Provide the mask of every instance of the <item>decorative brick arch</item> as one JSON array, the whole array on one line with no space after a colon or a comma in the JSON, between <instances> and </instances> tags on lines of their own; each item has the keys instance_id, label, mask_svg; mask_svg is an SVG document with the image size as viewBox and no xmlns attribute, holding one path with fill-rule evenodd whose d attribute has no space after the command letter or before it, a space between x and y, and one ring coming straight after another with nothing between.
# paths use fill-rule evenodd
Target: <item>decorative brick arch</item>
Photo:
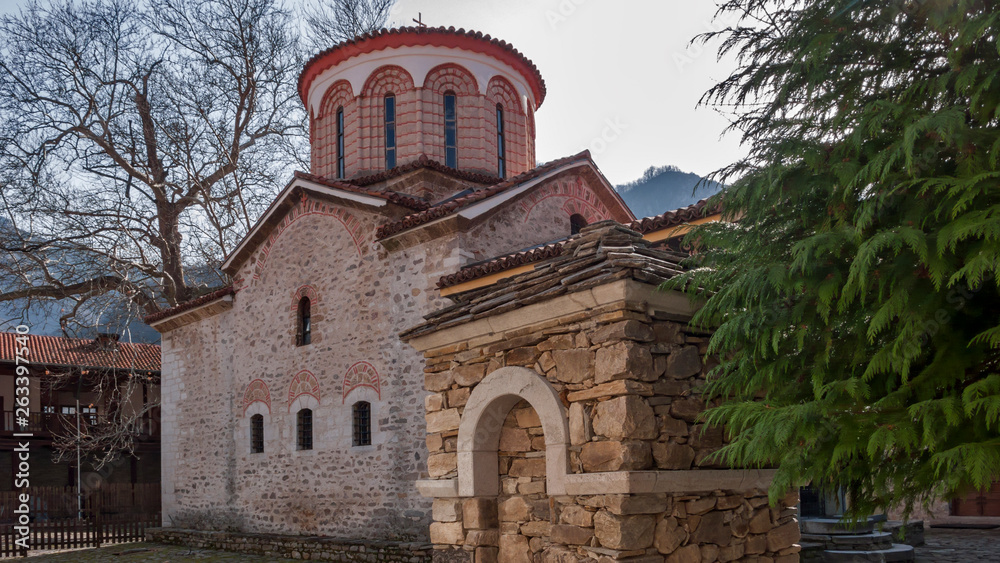
<instances>
[{"instance_id":1,"label":"decorative brick arch","mask_svg":"<svg viewBox=\"0 0 1000 563\"><path fill-rule=\"evenodd\" d=\"M357 112L357 106L351 84L346 80L338 80L325 93L320 107L319 114L313 119L311 128L312 166L313 172L321 176L335 176L337 159L337 114L339 109L343 108L345 124L354 124L358 123ZM350 136L358 128L351 126L345 126L345 133Z\"/></svg>"},{"instance_id":2,"label":"decorative brick arch","mask_svg":"<svg viewBox=\"0 0 1000 563\"><path fill-rule=\"evenodd\" d=\"M256 264L253 270L253 280L259 280L263 272L270 255L270 251L288 228L297 221L305 217L315 215L331 217L340 222L349 234L356 248L359 258L363 256L363 248L370 248L374 240L374 230L365 226L358 218L344 209L325 202L312 199L303 194L299 204L289 211L261 247Z\"/></svg>"},{"instance_id":3,"label":"decorative brick arch","mask_svg":"<svg viewBox=\"0 0 1000 563\"><path fill-rule=\"evenodd\" d=\"M319 404L321 397L320 386L316 377L309 370L302 370L293 377L288 389L288 397L287 401L289 410L291 413L291 408L296 399L302 396L312 397Z\"/></svg>"},{"instance_id":4,"label":"decorative brick arch","mask_svg":"<svg viewBox=\"0 0 1000 563\"><path fill-rule=\"evenodd\" d=\"M505 78L498 76L494 76L490 81L487 88L487 97L494 105L498 103L508 112L513 112L519 115L524 115L524 109L521 98L512 84Z\"/></svg>"},{"instance_id":5,"label":"decorative brick arch","mask_svg":"<svg viewBox=\"0 0 1000 563\"><path fill-rule=\"evenodd\" d=\"M408 71L401 67L396 65L385 65L377 69L370 74L362 89L362 96L368 97L381 96L391 92L398 96L403 93L414 89L414 82Z\"/></svg>"},{"instance_id":6,"label":"decorative brick arch","mask_svg":"<svg viewBox=\"0 0 1000 563\"><path fill-rule=\"evenodd\" d=\"M291 307L291 311L297 311L302 298L308 297L312 306L322 301L317 290L311 285L303 285L297 289L293 296Z\"/></svg>"},{"instance_id":7,"label":"decorative brick arch","mask_svg":"<svg viewBox=\"0 0 1000 563\"><path fill-rule=\"evenodd\" d=\"M449 90L463 96L474 96L479 94L479 86L473 74L464 67L453 63L448 63L437 66L429 71L424 81L423 88L437 94L442 94Z\"/></svg>"},{"instance_id":8,"label":"decorative brick arch","mask_svg":"<svg viewBox=\"0 0 1000 563\"><path fill-rule=\"evenodd\" d=\"M518 204L526 223L535 206L544 201L551 198L567 198L561 208L569 215L577 213L585 217L589 224L594 222L613 218L610 211L604 203L599 200L595 193L586 186L581 179L577 178L559 179L532 193L525 195Z\"/></svg>"},{"instance_id":9,"label":"decorative brick arch","mask_svg":"<svg viewBox=\"0 0 1000 563\"><path fill-rule=\"evenodd\" d=\"M356 389L361 387L372 388L381 401L381 379L376 368L370 363L366 361L358 361L349 368L345 374L342 387L342 403L346 403L346 399L351 392Z\"/></svg>"},{"instance_id":10,"label":"decorative brick arch","mask_svg":"<svg viewBox=\"0 0 1000 563\"><path fill-rule=\"evenodd\" d=\"M271 411L271 397L270 392L265 382L258 378L249 383L244 393L242 406L244 416L248 408L255 403L263 403L267 408L269 414Z\"/></svg>"},{"instance_id":11,"label":"decorative brick arch","mask_svg":"<svg viewBox=\"0 0 1000 563\"><path fill-rule=\"evenodd\" d=\"M565 482L568 471L568 450L569 440L568 415L558 393L544 377L524 367L503 367L486 376L471 392L460 422L457 441L458 471L458 492L461 497L482 496L496 496L499 489L498 460L499 438L504 421L514 405L523 400L529 403L539 417L545 438L546 476L546 490L551 497L565 494Z\"/></svg>"}]
</instances>

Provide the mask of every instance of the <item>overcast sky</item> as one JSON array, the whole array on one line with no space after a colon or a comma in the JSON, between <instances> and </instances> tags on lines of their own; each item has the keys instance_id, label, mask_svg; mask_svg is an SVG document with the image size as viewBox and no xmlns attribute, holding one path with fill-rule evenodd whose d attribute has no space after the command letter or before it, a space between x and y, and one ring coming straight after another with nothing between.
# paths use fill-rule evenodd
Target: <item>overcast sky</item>
<instances>
[{"instance_id":1,"label":"overcast sky","mask_svg":"<svg viewBox=\"0 0 1000 563\"><path fill-rule=\"evenodd\" d=\"M714 49L687 48L691 37L709 29L715 9L714 0L399 0L393 15L393 25L410 25L419 12L427 25L463 27L488 33L512 44L536 64L547 84L547 97L537 113L537 158L541 163L590 148L598 165L615 185L635 179L649 166L670 164L704 175L737 159L744 153L735 134L721 136L729 121L710 107L695 107L703 92L730 73L732 61L717 62ZM24 0L0 0L0 11L9 11Z\"/></svg>"}]
</instances>

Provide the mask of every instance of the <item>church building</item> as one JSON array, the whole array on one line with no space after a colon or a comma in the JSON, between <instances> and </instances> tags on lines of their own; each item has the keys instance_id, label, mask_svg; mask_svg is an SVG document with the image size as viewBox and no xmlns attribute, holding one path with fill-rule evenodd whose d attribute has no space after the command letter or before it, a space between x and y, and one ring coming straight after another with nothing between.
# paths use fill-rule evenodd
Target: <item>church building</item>
<instances>
[{"instance_id":1,"label":"church building","mask_svg":"<svg viewBox=\"0 0 1000 563\"><path fill-rule=\"evenodd\" d=\"M297 172L222 266L233 285L146 318L162 335L162 465L164 526L367 539L425 539L431 522L431 499L420 496L415 483L428 475L423 357L397 335L450 304L441 278L473 270L476 284L489 283L496 256L512 255L499 267L544 256L547 243L563 239L587 225L608 219L629 225L635 218L586 151L541 165L536 164L534 115L544 102L547 88L537 68L511 45L480 33L450 28L400 28L363 36L319 53L304 65L298 88L311 120L311 173Z\"/></svg>"}]
</instances>

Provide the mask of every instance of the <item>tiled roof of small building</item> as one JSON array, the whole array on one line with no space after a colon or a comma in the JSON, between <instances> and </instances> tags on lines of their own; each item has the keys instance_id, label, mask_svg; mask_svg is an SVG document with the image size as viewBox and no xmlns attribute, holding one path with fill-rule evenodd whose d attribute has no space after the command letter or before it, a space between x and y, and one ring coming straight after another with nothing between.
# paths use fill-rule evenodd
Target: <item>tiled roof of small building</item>
<instances>
[{"instance_id":1,"label":"tiled roof of small building","mask_svg":"<svg viewBox=\"0 0 1000 563\"><path fill-rule=\"evenodd\" d=\"M235 290L232 284L224 287L202 296L167 309L145 316L143 321L147 324L152 324L171 316L193 309L226 296L235 294Z\"/></svg>"},{"instance_id":2,"label":"tiled roof of small building","mask_svg":"<svg viewBox=\"0 0 1000 563\"><path fill-rule=\"evenodd\" d=\"M484 185L495 184L501 181L499 177L490 175L465 171L449 167L422 154L418 159L388 170L365 176L344 180L344 182L357 186L364 187L394 178L416 170L425 169L434 170L457 179Z\"/></svg>"},{"instance_id":3,"label":"tiled roof of small building","mask_svg":"<svg viewBox=\"0 0 1000 563\"><path fill-rule=\"evenodd\" d=\"M400 334L406 339L493 315L501 314L528 305L623 279L631 279L657 285L683 272L682 262L688 255L665 250L652 248L640 233L612 221L602 221L585 227L580 234L564 242L559 255L537 265L532 271L510 277L488 286L468 291L451 297L458 303L426 316L426 322Z\"/></svg>"},{"instance_id":4,"label":"tiled roof of small building","mask_svg":"<svg viewBox=\"0 0 1000 563\"><path fill-rule=\"evenodd\" d=\"M444 276L438 281L437 286L442 289L484 277L492 274L561 255L564 247L574 238L570 238L483 261L475 264L468 265L455 273ZM678 226L719 212L718 207L708 207L706 198L690 206L667 212L657 216L639 219L630 223L627 227L642 234Z\"/></svg>"},{"instance_id":5,"label":"tiled roof of small building","mask_svg":"<svg viewBox=\"0 0 1000 563\"><path fill-rule=\"evenodd\" d=\"M379 191L366 189L355 182L351 182L334 180L299 171L294 171L294 177L312 182L332 188L370 196L386 200L390 202L417 211L427 210L431 206L427 201L410 195L389 191Z\"/></svg>"},{"instance_id":6,"label":"tiled roof of small building","mask_svg":"<svg viewBox=\"0 0 1000 563\"><path fill-rule=\"evenodd\" d=\"M567 164L581 161L590 160L589 149L578 154L553 161L507 180L475 191L467 195L437 204L424 211L407 216L397 221L379 227L376 232L376 239L383 239L403 231L432 221L439 218L447 216L473 204L525 183Z\"/></svg>"},{"instance_id":7,"label":"tiled roof of small building","mask_svg":"<svg viewBox=\"0 0 1000 563\"><path fill-rule=\"evenodd\" d=\"M491 47L502 58L509 58L512 67L521 66L536 82L532 86L536 99L536 105L540 107L546 95L546 86L539 70L533 62L507 42L476 31L444 26L440 27L403 27L384 29L364 34L335 45L314 55L305 64L298 80L298 90L304 100L306 87L324 70L341 61L334 61L329 65L319 68L315 66L323 59L334 53L339 52L344 60L361 54L398 46L399 42L412 42L425 43L437 36L468 42L467 49L477 45Z\"/></svg>"},{"instance_id":8,"label":"tiled roof of small building","mask_svg":"<svg viewBox=\"0 0 1000 563\"><path fill-rule=\"evenodd\" d=\"M26 335L28 356L17 354L24 347L17 341L22 335L10 332L1 332L0 337L0 362L16 362L19 355L28 361L30 366L41 366L52 367L71 366L83 368L131 370L152 372L161 370L160 345L128 343L109 341L105 343L96 340L34 335Z\"/></svg>"}]
</instances>

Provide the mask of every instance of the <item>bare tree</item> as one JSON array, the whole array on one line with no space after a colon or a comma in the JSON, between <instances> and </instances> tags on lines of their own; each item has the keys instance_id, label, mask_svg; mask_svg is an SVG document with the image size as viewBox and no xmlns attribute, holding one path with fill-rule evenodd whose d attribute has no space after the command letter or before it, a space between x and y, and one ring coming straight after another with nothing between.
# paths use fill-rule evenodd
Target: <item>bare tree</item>
<instances>
[{"instance_id":1,"label":"bare tree","mask_svg":"<svg viewBox=\"0 0 1000 563\"><path fill-rule=\"evenodd\" d=\"M316 0L303 8L303 17L311 31L306 36L312 50L322 50L340 42L346 41L358 36L378 30L387 26L395 0Z\"/></svg>"}]
</instances>

